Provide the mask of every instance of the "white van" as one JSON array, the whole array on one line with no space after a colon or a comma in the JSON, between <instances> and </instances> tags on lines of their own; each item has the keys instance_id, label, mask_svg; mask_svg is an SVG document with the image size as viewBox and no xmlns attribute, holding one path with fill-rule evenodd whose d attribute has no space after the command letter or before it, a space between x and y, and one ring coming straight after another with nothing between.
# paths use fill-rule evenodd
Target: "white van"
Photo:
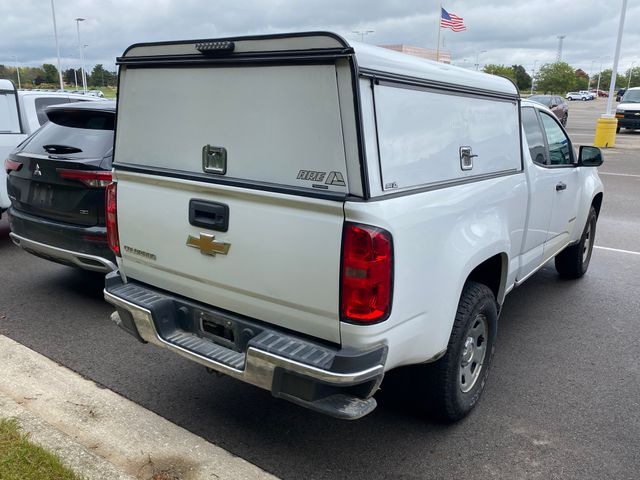
<instances>
[{"instance_id":1,"label":"white van","mask_svg":"<svg viewBox=\"0 0 640 480\"><path fill-rule=\"evenodd\" d=\"M308 33L133 45L121 56L113 178L107 194L107 234L120 269L107 277L104 297L117 308L112 320L136 338L168 349L206 367L271 391L276 396L339 418L356 419L376 408L375 394L387 370L417 364L415 385L426 384L435 410L448 420L457 420L473 409L485 384L493 352L498 314L507 294L554 256L560 274L574 279L588 268L603 190L595 168L602 160L599 149L583 146L578 156L558 119L543 104L521 101L515 85L507 79L433 62L365 44L351 44L333 33Z\"/></svg>"}]
</instances>

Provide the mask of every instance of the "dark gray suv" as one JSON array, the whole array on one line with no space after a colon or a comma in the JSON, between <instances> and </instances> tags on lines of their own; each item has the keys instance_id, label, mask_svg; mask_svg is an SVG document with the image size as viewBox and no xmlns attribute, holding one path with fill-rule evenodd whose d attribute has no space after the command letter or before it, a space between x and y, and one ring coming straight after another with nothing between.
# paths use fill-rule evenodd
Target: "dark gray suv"
<instances>
[{"instance_id":1,"label":"dark gray suv","mask_svg":"<svg viewBox=\"0 0 640 480\"><path fill-rule=\"evenodd\" d=\"M11 231L10 235L14 243L30 253L52 261L93 271L106 272L116 269L114 257L107 243L105 220L105 187L110 183L115 115L115 102L87 102L49 107L46 112L49 121L17 147L6 160L7 188L11 204L9 211Z\"/></svg>"}]
</instances>

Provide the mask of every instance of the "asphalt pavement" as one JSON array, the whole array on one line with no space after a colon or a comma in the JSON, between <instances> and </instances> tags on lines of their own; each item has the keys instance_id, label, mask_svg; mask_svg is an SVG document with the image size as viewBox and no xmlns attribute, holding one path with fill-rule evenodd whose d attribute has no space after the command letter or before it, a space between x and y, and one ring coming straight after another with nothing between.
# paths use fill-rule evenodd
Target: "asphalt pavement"
<instances>
[{"instance_id":1,"label":"asphalt pavement","mask_svg":"<svg viewBox=\"0 0 640 480\"><path fill-rule=\"evenodd\" d=\"M102 277L59 266L29 255L10 244L6 219L0 220L0 332L262 468L284 479L460 478L525 479L640 479L640 231L640 132L619 134L616 148L607 150L600 170L606 190L596 236L596 248L586 277L577 281L559 280L551 262L508 296L500 319L494 363L483 397L472 415L455 425L446 426L420 416L411 405L416 393L395 374L383 383L377 411L361 420L345 423L273 398L269 393L231 379L207 374L204 368L152 346L140 344L109 322L111 307L102 300ZM571 102L568 129L575 144L591 144L597 116L604 111L605 100Z\"/></svg>"}]
</instances>

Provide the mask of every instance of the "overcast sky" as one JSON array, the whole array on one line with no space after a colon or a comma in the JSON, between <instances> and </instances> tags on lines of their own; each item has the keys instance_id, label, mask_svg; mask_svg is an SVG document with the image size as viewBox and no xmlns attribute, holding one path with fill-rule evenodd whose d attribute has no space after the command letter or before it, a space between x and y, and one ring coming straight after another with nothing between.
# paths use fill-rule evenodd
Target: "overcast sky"
<instances>
[{"instance_id":1,"label":"overcast sky","mask_svg":"<svg viewBox=\"0 0 640 480\"><path fill-rule=\"evenodd\" d=\"M359 40L354 30L374 30L364 41L375 44L406 44L436 48L439 2L432 0L244 0L237 1L202 0L55 0L56 16L63 70L79 63L75 17L87 19L79 25L82 43L88 45L85 50L87 68L101 62L109 70L115 69L115 60L131 43L179 39L199 39L262 33L313 30L329 30L340 34L349 40ZM558 47L557 35L565 35L562 54L563 60L588 72L612 66L622 0L452 0L444 3L445 9L463 18L468 31L457 33L443 29L444 50L450 51L454 64L472 68L478 51L480 63L521 64L530 72L536 59L541 64L555 61ZM37 66L43 63L56 63L51 6L50 0L0 0L0 63L13 64L15 55L21 65ZM625 71L633 61L640 67L640 0L629 0L622 44L619 71Z\"/></svg>"}]
</instances>

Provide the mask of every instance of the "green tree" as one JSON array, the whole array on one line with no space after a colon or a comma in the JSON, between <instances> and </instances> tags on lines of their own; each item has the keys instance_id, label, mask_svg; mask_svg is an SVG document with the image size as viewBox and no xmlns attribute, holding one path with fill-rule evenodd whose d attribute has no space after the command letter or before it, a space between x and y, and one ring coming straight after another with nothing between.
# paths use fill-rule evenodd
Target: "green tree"
<instances>
[{"instance_id":1,"label":"green tree","mask_svg":"<svg viewBox=\"0 0 640 480\"><path fill-rule=\"evenodd\" d=\"M536 76L536 84L537 90L546 93L564 93L575 89L576 83L576 79L574 70L566 61L547 64L541 66Z\"/></svg>"},{"instance_id":2,"label":"green tree","mask_svg":"<svg viewBox=\"0 0 640 480\"><path fill-rule=\"evenodd\" d=\"M59 82L58 71L54 65L50 64L43 64L42 69L44 73L43 78L43 83L50 83L55 84Z\"/></svg>"},{"instance_id":3,"label":"green tree","mask_svg":"<svg viewBox=\"0 0 640 480\"><path fill-rule=\"evenodd\" d=\"M630 87L636 87L640 86L640 67L635 67L635 68L627 70L623 78L618 81L619 85L623 79L625 83L620 87L625 89L628 83L629 85L629 75L631 75Z\"/></svg>"},{"instance_id":4,"label":"green tree","mask_svg":"<svg viewBox=\"0 0 640 480\"><path fill-rule=\"evenodd\" d=\"M506 77L512 80L516 81L514 70L510 67L504 65L492 64L488 64L483 67L483 72L495 75Z\"/></svg>"},{"instance_id":5,"label":"green tree","mask_svg":"<svg viewBox=\"0 0 640 480\"><path fill-rule=\"evenodd\" d=\"M510 68L513 70L516 84L520 91L525 91L530 89L532 80L530 76L522 65L514 65Z\"/></svg>"}]
</instances>

